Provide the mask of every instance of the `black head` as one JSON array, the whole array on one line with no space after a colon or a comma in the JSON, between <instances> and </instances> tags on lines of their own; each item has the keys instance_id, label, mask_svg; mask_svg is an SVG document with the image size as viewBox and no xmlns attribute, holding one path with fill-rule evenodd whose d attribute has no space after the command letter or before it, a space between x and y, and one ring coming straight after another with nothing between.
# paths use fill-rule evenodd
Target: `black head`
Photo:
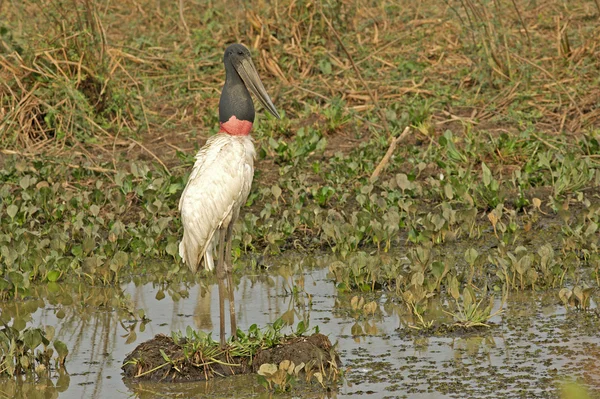
<instances>
[{"instance_id":1,"label":"black head","mask_svg":"<svg viewBox=\"0 0 600 399\"><path fill-rule=\"evenodd\" d=\"M221 122L227 122L233 115L238 119L253 122L255 114L252 100L249 93L250 90L269 112L279 119L280 117L265 89L260 79L252 61L250 51L244 46L240 44L231 44L225 51L223 59L226 71L226 81L221 96L219 107L219 116Z\"/></svg>"}]
</instances>

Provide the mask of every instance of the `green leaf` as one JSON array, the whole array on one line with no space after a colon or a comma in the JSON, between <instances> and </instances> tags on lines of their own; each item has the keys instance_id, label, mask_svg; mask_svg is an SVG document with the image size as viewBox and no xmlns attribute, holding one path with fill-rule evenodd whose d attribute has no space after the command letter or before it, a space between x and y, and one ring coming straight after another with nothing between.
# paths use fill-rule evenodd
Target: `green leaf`
<instances>
[{"instance_id":1,"label":"green leaf","mask_svg":"<svg viewBox=\"0 0 600 399\"><path fill-rule=\"evenodd\" d=\"M482 162L483 180L483 182L486 187L489 186L492 180L492 174L490 170L484 162Z\"/></svg>"},{"instance_id":2,"label":"green leaf","mask_svg":"<svg viewBox=\"0 0 600 399\"><path fill-rule=\"evenodd\" d=\"M395 179L398 186L402 191L404 191L408 189L411 189L413 185L409 180L407 175L403 173L399 173L401 174L397 174Z\"/></svg>"},{"instance_id":3,"label":"green leaf","mask_svg":"<svg viewBox=\"0 0 600 399\"><path fill-rule=\"evenodd\" d=\"M454 275L450 275L449 278L448 286L448 290L452 297L456 300L460 297L459 284L458 280L457 279Z\"/></svg>"},{"instance_id":4,"label":"green leaf","mask_svg":"<svg viewBox=\"0 0 600 399\"><path fill-rule=\"evenodd\" d=\"M64 365L66 358L68 355L69 351L66 345L66 344L59 340L55 340L53 345L57 352L58 356L59 356L58 361L61 366Z\"/></svg>"},{"instance_id":5,"label":"green leaf","mask_svg":"<svg viewBox=\"0 0 600 399\"><path fill-rule=\"evenodd\" d=\"M56 282L59 278L61 274L60 272L56 270L53 270L49 272L47 276L47 280L50 282Z\"/></svg>"},{"instance_id":6,"label":"green leaf","mask_svg":"<svg viewBox=\"0 0 600 399\"><path fill-rule=\"evenodd\" d=\"M7 213L11 220L14 219L14 218L18 211L18 207L16 205L12 204L7 207Z\"/></svg>"},{"instance_id":7,"label":"green leaf","mask_svg":"<svg viewBox=\"0 0 600 399\"><path fill-rule=\"evenodd\" d=\"M31 184L31 179L29 175L25 175L20 179L19 183L23 190L26 190Z\"/></svg>"},{"instance_id":8,"label":"green leaf","mask_svg":"<svg viewBox=\"0 0 600 399\"><path fill-rule=\"evenodd\" d=\"M167 362L171 362L170 358L169 357L164 351L163 349L159 349L159 351L163 359Z\"/></svg>"},{"instance_id":9,"label":"green leaf","mask_svg":"<svg viewBox=\"0 0 600 399\"><path fill-rule=\"evenodd\" d=\"M30 364L28 356L24 355L22 356L20 356L19 361L22 368L26 370L29 369Z\"/></svg>"},{"instance_id":10,"label":"green leaf","mask_svg":"<svg viewBox=\"0 0 600 399\"><path fill-rule=\"evenodd\" d=\"M473 266L478 256L479 255L477 250L473 248L469 248L465 253L464 257L467 262L470 266Z\"/></svg>"},{"instance_id":11,"label":"green leaf","mask_svg":"<svg viewBox=\"0 0 600 399\"><path fill-rule=\"evenodd\" d=\"M176 257L178 253L178 244L175 242L170 242L166 247L165 249L166 253L172 256L172 257Z\"/></svg>"},{"instance_id":12,"label":"green leaf","mask_svg":"<svg viewBox=\"0 0 600 399\"><path fill-rule=\"evenodd\" d=\"M44 327L45 331L45 338L50 341L54 338L55 333L55 329L54 327L50 325L47 325Z\"/></svg>"},{"instance_id":13,"label":"green leaf","mask_svg":"<svg viewBox=\"0 0 600 399\"><path fill-rule=\"evenodd\" d=\"M282 330L280 329L283 328L285 324L284 320L282 318L278 318L273 324L273 329L276 331Z\"/></svg>"},{"instance_id":14,"label":"green leaf","mask_svg":"<svg viewBox=\"0 0 600 399\"><path fill-rule=\"evenodd\" d=\"M444 273L445 267L444 263L437 261L432 263L431 267L432 275L438 279L442 277Z\"/></svg>"},{"instance_id":15,"label":"green leaf","mask_svg":"<svg viewBox=\"0 0 600 399\"><path fill-rule=\"evenodd\" d=\"M305 321L300 321L297 326L296 330L296 334L298 335L302 335L305 331L306 333L307 328L304 322Z\"/></svg>"},{"instance_id":16,"label":"green leaf","mask_svg":"<svg viewBox=\"0 0 600 399\"><path fill-rule=\"evenodd\" d=\"M83 250L81 245L74 245L71 250L71 253L75 256L79 258L81 258L83 254Z\"/></svg>"},{"instance_id":17,"label":"green leaf","mask_svg":"<svg viewBox=\"0 0 600 399\"><path fill-rule=\"evenodd\" d=\"M28 329L24 332L23 337L23 341L26 346L31 350L33 350L37 348L42 342L43 338L41 331L39 329L35 328L36 329Z\"/></svg>"},{"instance_id":18,"label":"green leaf","mask_svg":"<svg viewBox=\"0 0 600 399\"><path fill-rule=\"evenodd\" d=\"M276 200L277 199L282 195L282 190L278 185L274 185L271 187L271 191Z\"/></svg>"},{"instance_id":19,"label":"green leaf","mask_svg":"<svg viewBox=\"0 0 600 399\"><path fill-rule=\"evenodd\" d=\"M467 308L476 303L476 297L474 292L472 288L470 287L466 287L463 291L463 300L465 308Z\"/></svg>"},{"instance_id":20,"label":"green leaf","mask_svg":"<svg viewBox=\"0 0 600 399\"><path fill-rule=\"evenodd\" d=\"M118 268L120 268L124 266L128 263L129 256L126 252L122 251L118 251L115 255L113 259L113 261Z\"/></svg>"}]
</instances>

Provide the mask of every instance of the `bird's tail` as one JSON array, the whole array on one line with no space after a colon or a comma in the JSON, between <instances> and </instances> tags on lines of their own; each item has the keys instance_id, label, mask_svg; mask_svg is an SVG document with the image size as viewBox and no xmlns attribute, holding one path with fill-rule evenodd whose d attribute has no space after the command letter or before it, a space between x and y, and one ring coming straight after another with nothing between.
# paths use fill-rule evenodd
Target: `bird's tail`
<instances>
[{"instance_id":1,"label":"bird's tail","mask_svg":"<svg viewBox=\"0 0 600 399\"><path fill-rule=\"evenodd\" d=\"M194 273L196 273L204 257L204 265L207 271L212 271L214 268L214 262L212 254L214 250L213 239L205 248L201 248L192 235L188 234L184 233L183 238L179 245L179 254L185 264L187 264L190 270Z\"/></svg>"}]
</instances>

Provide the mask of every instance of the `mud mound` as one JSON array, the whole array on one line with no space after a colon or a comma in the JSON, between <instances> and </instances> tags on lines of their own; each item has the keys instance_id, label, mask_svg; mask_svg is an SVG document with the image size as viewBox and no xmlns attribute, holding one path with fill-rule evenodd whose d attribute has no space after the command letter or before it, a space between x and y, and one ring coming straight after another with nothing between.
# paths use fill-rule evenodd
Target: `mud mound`
<instances>
[{"instance_id":1,"label":"mud mound","mask_svg":"<svg viewBox=\"0 0 600 399\"><path fill-rule=\"evenodd\" d=\"M186 356L184 352L185 342L175 343L171 337L161 334L148 341L141 343L125 359L122 368L125 378L166 382L199 381L220 377L256 372L262 364L269 363L279 364L282 360L290 360L296 364L314 362L315 367L328 369L333 356L335 356L336 365L340 364L338 355L333 353L330 340L324 334L313 334L312 336L291 338L274 347L260 350L252 356L231 356L229 348L212 348L209 355L207 349L197 351Z\"/></svg>"}]
</instances>

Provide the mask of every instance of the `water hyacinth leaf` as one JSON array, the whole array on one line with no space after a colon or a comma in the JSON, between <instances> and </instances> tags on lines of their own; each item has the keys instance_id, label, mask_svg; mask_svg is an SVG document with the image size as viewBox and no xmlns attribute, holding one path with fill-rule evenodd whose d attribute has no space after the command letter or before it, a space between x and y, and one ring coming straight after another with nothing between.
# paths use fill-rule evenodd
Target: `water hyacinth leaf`
<instances>
[{"instance_id":1,"label":"water hyacinth leaf","mask_svg":"<svg viewBox=\"0 0 600 399\"><path fill-rule=\"evenodd\" d=\"M12 283L14 286L18 287L22 287L24 286L24 282L25 280L23 274L17 271L10 271L8 274L8 278Z\"/></svg>"},{"instance_id":2,"label":"water hyacinth leaf","mask_svg":"<svg viewBox=\"0 0 600 399\"><path fill-rule=\"evenodd\" d=\"M32 181L31 177L29 175L25 175L20 179L19 184L23 190L27 190L27 188L31 185Z\"/></svg>"},{"instance_id":3,"label":"water hyacinth leaf","mask_svg":"<svg viewBox=\"0 0 600 399\"><path fill-rule=\"evenodd\" d=\"M94 204L92 204L89 209L91 214L95 217L98 216L100 209L100 207L98 205Z\"/></svg>"},{"instance_id":4,"label":"water hyacinth leaf","mask_svg":"<svg viewBox=\"0 0 600 399\"><path fill-rule=\"evenodd\" d=\"M598 224L593 221L591 221L584 233L585 236L587 237L591 236L595 234L598 228Z\"/></svg>"},{"instance_id":5,"label":"water hyacinth leaf","mask_svg":"<svg viewBox=\"0 0 600 399\"><path fill-rule=\"evenodd\" d=\"M262 376L269 377L273 375L273 374L277 372L278 368L275 364L265 363L260 366L260 367L258 371L258 374Z\"/></svg>"},{"instance_id":6,"label":"water hyacinth leaf","mask_svg":"<svg viewBox=\"0 0 600 399\"><path fill-rule=\"evenodd\" d=\"M266 389L269 390L271 389L271 385L270 381L266 380L268 379L264 376L259 374L257 377L257 379L258 383Z\"/></svg>"},{"instance_id":7,"label":"water hyacinth leaf","mask_svg":"<svg viewBox=\"0 0 600 399\"><path fill-rule=\"evenodd\" d=\"M128 263L129 256L126 252L122 251L118 251L115 255L113 259L114 264L119 268L123 267L124 266Z\"/></svg>"},{"instance_id":8,"label":"water hyacinth leaf","mask_svg":"<svg viewBox=\"0 0 600 399\"><path fill-rule=\"evenodd\" d=\"M463 300L465 308L469 308L472 305L476 303L476 297L472 287L468 286L463 291Z\"/></svg>"},{"instance_id":9,"label":"water hyacinth leaf","mask_svg":"<svg viewBox=\"0 0 600 399\"><path fill-rule=\"evenodd\" d=\"M68 373L61 369L60 371L59 369L59 376L56 382L56 390L60 393L65 392L68 388L70 385L70 376Z\"/></svg>"},{"instance_id":10,"label":"water hyacinth leaf","mask_svg":"<svg viewBox=\"0 0 600 399\"><path fill-rule=\"evenodd\" d=\"M57 352L58 356L58 364L62 366L64 365L66 358L68 355L69 351L67 347L63 342L59 340L55 340L53 345Z\"/></svg>"},{"instance_id":11,"label":"water hyacinth leaf","mask_svg":"<svg viewBox=\"0 0 600 399\"><path fill-rule=\"evenodd\" d=\"M50 282L56 282L59 278L61 274L61 272L57 270L53 270L49 272L47 276L47 280Z\"/></svg>"},{"instance_id":12,"label":"water hyacinth leaf","mask_svg":"<svg viewBox=\"0 0 600 399\"><path fill-rule=\"evenodd\" d=\"M412 184L409 180L407 175L403 173L401 173L396 175L396 183L400 189L404 192L405 190L410 189L412 188Z\"/></svg>"},{"instance_id":13,"label":"water hyacinth leaf","mask_svg":"<svg viewBox=\"0 0 600 399\"><path fill-rule=\"evenodd\" d=\"M460 297L459 283L457 279L454 275L450 275L449 278L448 286L448 290L452 297L456 300Z\"/></svg>"},{"instance_id":14,"label":"water hyacinth leaf","mask_svg":"<svg viewBox=\"0 0 600 399\"><path fill-rule=\"evenodd\" d=\"M411 279L411 285L418 287L422 286L425 278L424 273L420 271L414 273Z\"/></svg>"},{"instance_id":15,"label":"water hyacinth leaf","mask_svg":"<svg viewBox=\"0 0 600 399\"><path fill-rule=\"evenodd\" d=\"M45 332L45 337L48 341L52 341L54 337L55 333L55 329L54 327L50 325L46 325L44 328ZM46 344L47 346L47 343Z\"/></svg>"},{"instance_id":16,"label":"water hyacinth leaf","mask_svg":"<svg viewBox=\"0 0 600 399\"><path fill-rule=\"evenodd\" d=\"M23 340L24 344L30 349L33 350L37 348L42 342L43 338L41 331L39 329L35 328L36 329L27 329L23 334Z\"/></svg>"},{"instance_id":17,"label":"water hyacinth leaf","mask_svg":"<svg viewBox=\"0 0 600 399\"><path fill-rule=\"evenodd\" d=\"M464 258L465 256L465 259L470 266L472 266L474 265L476 260L477 260L478 255L479 255L477 250L473 248L469 248L465 253Z\"/></svg>"},{"instance_id":18,"label":"water hyacinth leaf","mask_svg":"<svg viewBox=\"0 0 600 399\"><path fill-rule=\"evenodd\" d=\"M94 237L90 237L88 236L83 240L82 247L83 251L86 255L92 252L96 246L96 242Z\"/></svg>"},{"instance_id":19,"label":"water hyacinth leaf","mask_svg":"<svg viewBox=\"0 0 600 399\"><path fill-rule=\"evenodd\" d=\"M352 297L350 302L352 310L357 310L358 308L358 300L359 300L358 296L353 296L355 297Z\"/></svg>"},{"instance_id":20,"label":"water hyacinth leaf","mask_svg":"<svg viewBox=\"0 0 600 399\"><path fill-rule=\"evenodd\" d=\"M135 330L131 330L129 334L128 333L126 341L125 343L128 345L136 341L137 337Z\"/></svg>"},{"instance_id":21,"label":"water hyacinth leaf","mask_svg":"<svg viewBox=\"0 0 600 399\"><path fill-rule=\"evenodd\" d=\"M445 270L447 269L445 264L439 261L436 261L432 263L431 268L432 273L434 277L438 279L443 277Z\"/></svg>"},{"instance_id":22,"label":"water hyacinth leaf","mask_svg":"<svg viewBox=\"0 0 600 399\"><path fill-rule=\"evenodd\" d=\"M279 370L284 370L284 371L289 373L290 365L291 367L292 371L295 366L290 360L286 359L279 363Z\"/></svg>"},{"instance_id":23,"label":"water hyacinth leaf","mask_svg":"<svg viewBox=\"0 0 600 399\"><path fill-rule=\"evenodd\" d=\"M369 315L370 314L375 315L375 313L378 307L377 303L374 301L368 302L370 303L365 304L364 308L363 308L365 315Z\"/></svg>"},{"instance_id":24,"label":"water hyacinth leaf","mask_svg":"<svg viewBox=\"0 0 600 399\"><path fill-rule=\"evenodd\" d=\"M276 331L280 331L284 326L285 325L283 319L279 318L273 323L273 329Z\"/></svg>"},{"instance_id":25,"label":"water hyacinth leaf","mask_svg":"<svg viewBox=\"0 0 600 399\"><path fill-rule=\"evenodd\" d=\"M554 250L552 246L552 245L547 243L542 246L538 249L538 255L539 255L541 259L541 263L544 264L548 263L554 256Z\"/></svg>"},{"instance_id":26,"label":"water hyacinth leaf","mask_svg":"<svg viewBox=\"0 0 600 399\"><path fill-rule=\"evenodd\" d=\"M28 356L24 355L23 355L19 357L19 362L22 368L26 370L30 368L29 367L30 364Z\"/></svg>"},{"instance_id":27,"label":"water hyacinth leaf","mask_svg":"<svg viewBox=\"0 0 600 399\"><path fill-rule=\"evenodd\" d=\"M275 199L278 199L282 194L282 190L279 186L275 185L274 184L271 188L271 191Z\"/></svg>"},{"instance_id":28,"label":"water hyacinth leaf","mask_svg":"<svg viewBox=\"0 0 600 399\"><path fill-rule=\"evenodd\" d=\"M281 317L285 324L286 325L290 326L294 324L295 318L295 313L293 309L292 309L285 312L284 313Z\"/></svg>"},{"instance_id":29,"label":"water hyacinth leaf","mask_svg":"<svg viewBox=\"0 0 600 399\"><path fill-rule=\"evenodd\" d=\"M444 185L444 193L447 199L452 200L454 197L454 193L452 185L449 183L448 183Z\"/></svg>"},{"instance_id":30,"label":"water hyacinth leaf","mask_svg":"<svg viewBox=\"0 0 600 399\"><path fill-rule=\"evenodd\" d=\"M351 334L354 336L359 336L364 335L364 333L361 325L357 322L355 322L351 328Z\"/></svg>"},{"instance_id":31,"label":"water hyacinth leaf","mask_svg":"<svg viewBox=\"0 0 600 399\"><path fill-rule=\"evenodd\" d=\"M16 205L12 204L8 206L6 210L8 215L13 220L18 211L18 207Z\"/></svg>"},{"instance_id":32,"label":"water hyacinth leaf","mask_svg":"<svg viewBox=\"0 0 600 399\"><path fill-rule=\"evenodd\" d=\"M11 290L13 286L13 284L5 279L4 278L0 278L0 292L5 291Z\"/></svg>"},{"instance_id":33,"label":"water hyacinth leaf","mask_svg":"<svg viewBox=\"0 0 600 399\"><path fill-rule=\"evenodd\" d=\"M297 326L296 329L296 335L300 335L305 334L303 333L307 331L307 327L305 322L304 321L300 321Z\"/></svg>"},{"instance_id":34,"label":"water hyacinth leaf","mask_svg":"<svg viewBox=\"0 0 600 399\"><path fill-rule=\"evenodd\" d=\"M175 242L170 242L165 248L165 252L170 255L170 256L175 257L178 255L178 244Z\"/></svg>"},{"instance_id":35,"label":"water hyacinth leaf","mask_svg":"<svg viewBox=\"0 0 600 399\"><path fill-rule=\"evenodd\" d=\"M492 178L492 174L490 170L486 164L484 163L486 162L482 162L481 167L482 165L482 178L483 182L486 187L490 185Z\"/></svg>"},{"instance_id":36,"label":"water hyacinth leaf","mask_svg":"<svg viewBox=\"0 0 600 399\"><path fill-rule=\"evenodd\" d=\"M301 370L305 367L305 363L303 362L299 363L301 364L296 365L296 367L294 369L294 374L297 375L298 375Z\"/></svg>"}]
</instances>

